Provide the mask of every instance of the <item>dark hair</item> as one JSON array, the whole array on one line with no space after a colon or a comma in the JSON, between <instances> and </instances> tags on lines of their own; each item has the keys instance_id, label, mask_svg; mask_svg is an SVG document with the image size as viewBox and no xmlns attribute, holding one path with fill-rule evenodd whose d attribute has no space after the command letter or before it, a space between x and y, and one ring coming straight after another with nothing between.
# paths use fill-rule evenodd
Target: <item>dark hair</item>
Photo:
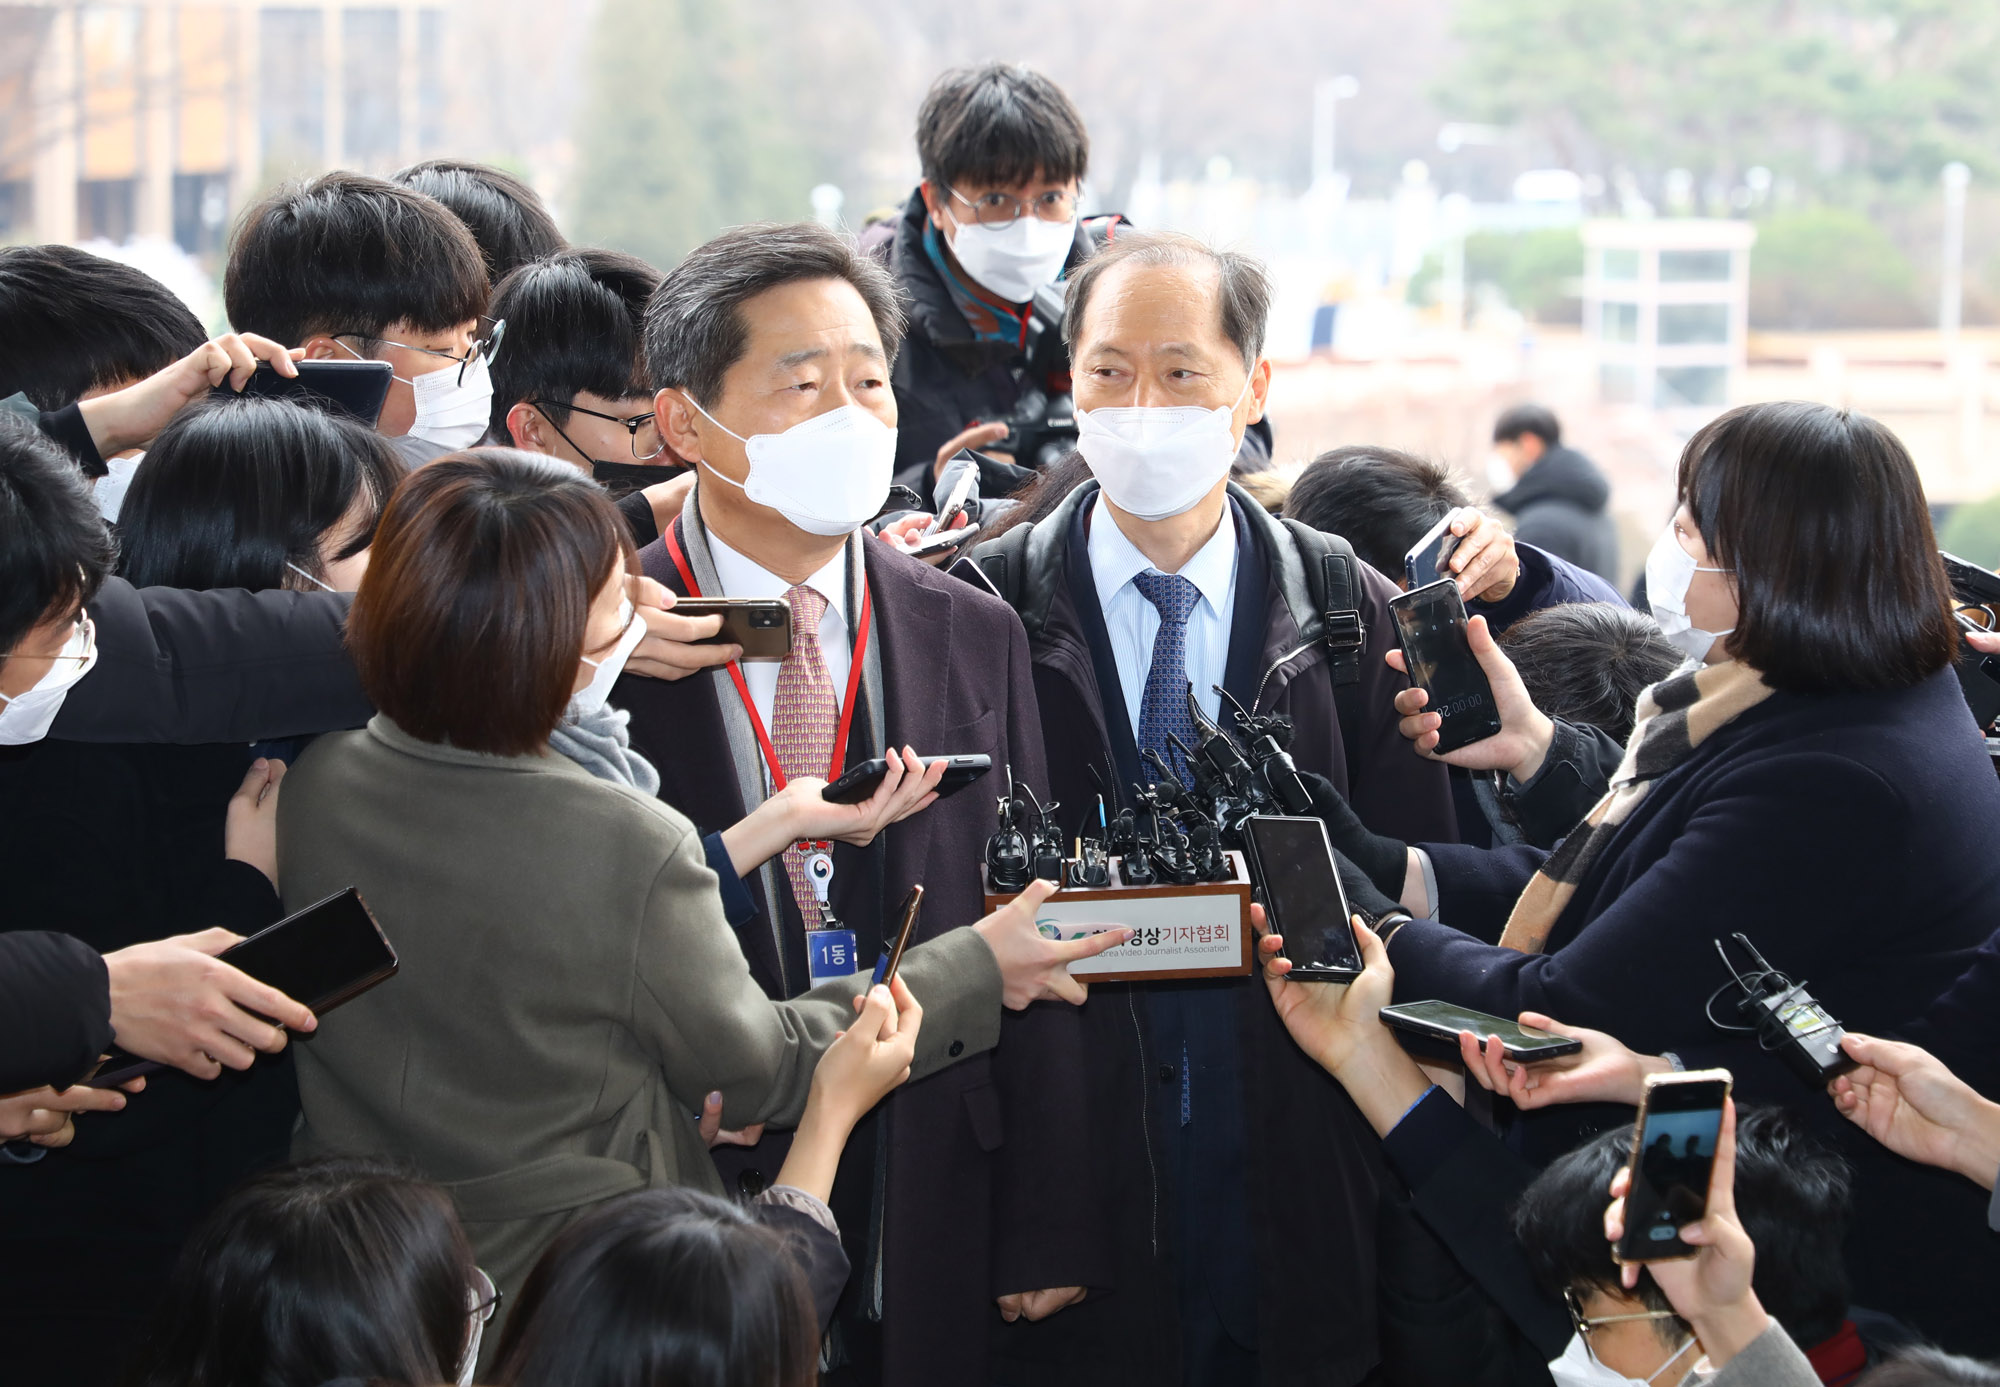
<instances>
[{"instance_id":1,"label":"dark hair","mask_svg":"<svg viewBox=\"0 0 2000 1387\"><path fill-rule=\"evenodd\" d=\"M568 1224L535 1264L509 1317L490 1379L500 1387L808 1387L815 1382L819 1333L803 1274L781 1239L732 1202L685 1188L666 1188L611 1200Z\"/></svg>"},{"instance_id":2,"label":"dark hair","mask_svg":"<svg viewBox=\"0 0 2000 1387\"><path fill-rule=\"evenodd\" d=\"M305 183L285 186L250 208L238 229L224 274L225 303L232 326L295 347L320 332L379 336L391 323L406 322L422 333L446 332L480 316L490 291L481 254L467 226L436 200L395 183L347 171L333 171Z\"/></svg>"},{"instance_id":3,"label":"dark hair","mask_svg":"<svg viewBox=\"0 0 2000 1387\"><path fill-rule=\"evenodd\" d=\"M1246 369L1253 367L1262 354L1269 313L1271 285L1263 263L1239 252L1214 249L1195 237L1172 232L1141 232L1122 234L1069 273L1063 329L1065 345L1074 353L1090 298L1100 280L1121 264L1215 269L1217 276L1216 297L1221 331L1240 350Z\"/></svg>"},{"instance_id":4,"label":"dark hair","mask_svg":"<svg viewBox=\"0 0 2000 1387\"><path fill-rule=\"evenodd\" d=\"M1559 446L1561 436L1560 424L1554 413L1546 407L1536 403L1527 403L1508 408L1498 419L1494 427L1493 442L1514 442L1526 434L1533 434L1549 448Z\"/></svg>"},{"instance_id":5,"label":"dark hair","mask_svg":"<svg viewBox=\"0 0 2000 1387\"><path fill-rule=\"evenodd\" d=\"M579 391L614 399L653 394L641 347L646 304L661 280L658 271L640 258L615 251L585 249L568 252L521 266L499 283L492 301L490 315L508 322L504 349L491 368L494 393L490 437L496 442L507 443L506 416L515 404L530 400L559 427L569 421L569 402Z\"/></svg>"},{"instance_id":6,"label":"dark hair","mask_svg":"<svg viewBox=\"0 0 2000 1387\"><path fill-rule=\"evenodd\" d=\"M1841 1250L1851 1206L1852 1174L1844 1161L1806 1131L1797 1118L1782 1108L1739 1108L1736 1134L1735 1201L1739 1217L1757 1250L1753 1288L1760 1302L1802 1348L1810 1348L1837 1333L1846 1316L1848 1289ZM1622 1294L1602 1222L1612 1175L1629 1157L1633 1130L1630 1124L1594 1138L1549 1166L1524 1192L1513 1213L1514 1231L1538 1277L1552 1293L1573 1285ZM1636 1292L1652 1310L1672 1308L1650 1277L1643 1277Z\"/></svg>"},{"instance_id":7,"label":"dark hair","mask_svg":"<svg viewBox=\"0 0 2000 1387\"><path fill-rule=\"evenodd\" d=\"M31 421L10 410L0 410L0 534L7 538L0 546L0 657L10 651L37 625L69 614L92 598L114 565L116 552L108 529L76 464Z\"/></svg>"},{"instance_id":8,"label":"dark hair","mask_svg":"<svg viewBox=\"0 0 2000 1387\"><path fill-rule=\"evenodd\" d=\"M1622 743L1629 738L1636 719L1636 700L1643 689L1669 675L1683 660L1681 652L1668 641L1650 616L1613 602L1566 603L1534 611L1514 622L1498 639L1515 666L1536 707L1548 715L1597 727Z\"/></svg>"},{"instance_id":9,"label":"dark hair","mask_svg":"<svg viewBox=\"0 0 2000 1387\"><path fill-rule=\"evenodd\" d=\"M377 1378L415 1384L455 1381L470 1328L468 1296L476 1263L446 1192L379 1160L335 1158L277 1167L237 1187L210 1213L185 1246L127 1382L132 1387L313 1387L338 1377Z\"/></svg>"},{"instance_id":10,"label":"dark hair","mask_svg":"<svg viewBox=\"0 0 2000 1387\"><path fill-rule=\"evenodd\" d=\"M628 528L602 489L575 468L537 454L502 448L481 448L444 456L411 474L383 513L368 567L348 618L347 638L364 690L382 713L418 739L502 756L541 751L570 700L592 602L615 569L635 566Z\"/></svg>"},{"instance_id":11,"label":"dark hair","mask_svg":"<svg viewBox=\"0 0 2000 1387\"><path fill-rule=\"evenodd\" d=\"M1713 562L1732 572L1739 617L1724 649L1757 670L1773 688L1805 693L1911 687L1954 662L1958 646L1948 587L1917 472L1907 450L1890 430L1871 418L1811 402L1747 405L1723 414L1691 437L1679 461L1678 496L1689 508Z\"/></svg>"},{"instance_id":12,"label":"dark hair","mask_svg":"<svg viewBox=\"0 0 2000 1387\"><path fill-rule=\"evenodd\" d=\"M1957 1355L1926 1345L1899 1349L1883 1362L1869 1368L1854 1380L1853 1387L2000 1387L2000 1367Z\"/></svg>"},{"instance_id":13,"label":"dark hair","mask_svg":"<svg viewBox=\"0 0 2000 1387\"><path fill-rule=\"evenodd\" d=\"M1296 478L1285 501L1284 514L1307 525L1346 538L1361 558L1393 581L1403 579L1405 554L1448 513L1470 503L1446 466L1393 449L1350 445L1321 454Z\"/></svg>"},{"instance_id":14,"label":"dark hair","mask_svg":"<svg viewBox=\"0 0 2000 1387\"><path fill-rule=\"evenodd\" d=\"M827 279L845 280L860 294L871 314L890 364L897 355L906 322L899 289L885 268L858 251L850 239L815 223L755 223L733 228L694 250L664 277L647 308L644 341L646 358L655 388L683 388L699 402L712 403L719 394L727 372L745 353L748 331L742 315L743 303L763 292L797 282Z\"/></svg>"},{"instance_id":15,"label":"dark hair","mask_svg":"<svg viewBox=\"0 0 2000 1387\"><path fill-rule=\"evenodd\" d=\"M470 231L484 261L489 282L495 283L518 267L530 261L553 255L566 248L566 240L535 190L514 175L491 165L451 159L430 159L393 173L389 181L432 197L449 209Z\"/></svg>"},{"instance_id":16,"label":"dark hair","mask_svg":"<svg viewBox=\"0 0 2000 1387\"><path fill-rule=\"evenodd\" d=\"M285 566L289 563L323 579L319 542L360 504L362 521L335 557L347 558L369 546L383 509L405 470L387 440L357 421L283 398L212 396L185 409L159 434L134 478L120 511L121 575L136 586L263 589L310 586Z\"/></svg>"},{"instance_id":17,"label":"dark hair","mask_svg":"<svg viewBox=\"0 0 2000 1387\"><path fill-rule=\"evenodd\" d=\"M1002 187L1017 187L1039 178L1052 182L1081 181L1088 167L1089 141L1080 114L1063 90L1047 77L1021 65L989 63L946 70L931 84L917 115L917 144L923 179L949 189L965 179Z\"/></svg>"},{"instance_id":18,"label":"dark hair","mask_svg":"<svg viewBox=\"0 0 2000 1387\"><path fill-rule=\"evenodd\" d=\"M22 391L42 410L62 409L93 389L120 386L153 374L194 351L208 339L200 321L166 286L138 269L66 245L0 247L0 341L0 396Z\"/></svg>"}]
</instances>

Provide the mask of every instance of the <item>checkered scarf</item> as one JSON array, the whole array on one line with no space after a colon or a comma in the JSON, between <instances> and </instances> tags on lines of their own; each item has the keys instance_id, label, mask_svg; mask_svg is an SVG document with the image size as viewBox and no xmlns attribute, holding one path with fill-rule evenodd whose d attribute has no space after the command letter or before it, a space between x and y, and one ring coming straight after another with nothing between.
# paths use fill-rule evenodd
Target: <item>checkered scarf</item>
<instances>
[{"instance_id":1,"label":"checkered scarf","mask_svg":"<svg viewBox=\"0 0 2000 1387\"><path fill-rule=\"evenodd\" d=\"M1523 953L1542 953L1553 926L1595 864L1602 849L1643 800L1652 783L1686 761L1707 738L1773 693L1757 671L1734 660L1677 673L1643 691L1637 703L1637 720L1624 755L1605 795L1545 861L1514 905L1499 943Z\"/></svg>"}]
</instances>

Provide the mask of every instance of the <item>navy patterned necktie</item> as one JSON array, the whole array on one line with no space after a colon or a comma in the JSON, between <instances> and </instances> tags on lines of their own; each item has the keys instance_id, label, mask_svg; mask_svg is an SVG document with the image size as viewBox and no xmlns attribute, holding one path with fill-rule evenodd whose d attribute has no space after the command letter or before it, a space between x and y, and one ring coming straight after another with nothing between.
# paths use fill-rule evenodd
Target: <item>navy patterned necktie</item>
<instances>
[{"instance_id":1,"label":"navy patterned necktie","mask_svg":"<svg viewBox=\"0 0 2000 1387\"><path fill-rule=\"evenodd\" d=\"M1196 742L1195 726L1187 705L1187 621L1201 594L1193 582L1185 577L1148 570L1134 576L1133 585L1160 613L1160 625L1154 639L1150 665L1142 697L1136 740L1142 759L1142 772L1148 784L1158 780L1158 772L1142 756L1147 749L1155 750L1179 773L1185 772L1183 760L1167 739L1170 732L1191 748Z\"/></svg>"}]
</instances>

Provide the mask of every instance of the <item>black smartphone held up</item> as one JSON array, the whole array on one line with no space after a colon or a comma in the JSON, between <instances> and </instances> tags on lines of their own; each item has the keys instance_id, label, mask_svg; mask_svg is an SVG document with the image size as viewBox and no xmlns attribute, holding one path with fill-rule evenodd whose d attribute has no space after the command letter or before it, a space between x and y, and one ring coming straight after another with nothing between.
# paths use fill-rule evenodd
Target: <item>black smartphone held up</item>
<instances>
[{"instance_id":1,"label":"black smartphone held up","mask_svg":"<svg viewBox=\"0 0 2000 1387\"><path fill-rule=\"evenodd\" d=\"M915 541L903 551L908 556L921 559L957 548L973 537L981 528L978 522L969 522L965 525L954 529L938 531Z\"/></svg>"},{"instance_id":2,"label":"black smartphone held up","mask_svg":"<svg viewBox=\"0 0 2000 1387\"><path fill-rule=\"evenodd\" d=\"M356 889L348 888L296 913L243 940L217 956L244 973L275 988L322 1016L392 976L398 969L398 957ZM96 1087L112 1086L163 1066L113 1050L85 1082Z\"/></svg>"},{"instance_id":3,"label":"black smartphone held up","mask_svg":"<svg viewBox=\"0 0 2000 1387\"><path fill-rule=\"evenodd\" d=\"M1363 965L1350 923L1351 915L1324 822L1316 817L1257 815L1246 819L1245 838L1270 931L1282 936L1292 979L1345 983L1360 975Z\"/></svg>"},{"instance_id":4,"label":"black smartphone held up","mask_svg":"<svg viewBox=\"0 0 2000 1387\"><path fill-rule=\"evenodd\" d=\"M372 428L376 426L393 377L393 368L389 362L369 360L311 360L294 362L299 374L295 377L281 376L269 363L260 362L240 393L226 383L213 389L211 393L297 399L328 404Z\"/></svg>"},{"instance_id":5,"label":"black smartphone held up","mask_svg":"<svg viewBox=\"0 0 2000 1387\"><path fill-rule=\"evenodd\" d=\"M1455 583L1443 580L1395 596L1390 602L1410 679L1429 694L1425 711L1439 713L1441 722L1435 753L1442 754L1497 734L1502 726L1488 680L1470 648L1463 601Z\"/></svg>"},{"instance_id":6,"label":"black smartphone held up","mask_svg":"<svg viewBox=\"0 0 2000 1387\"><path fill-rule=\"evenodd\" d=\"M791 608L782 599L687 597L679 599L671 610L675 614L693 617L720 614L723 619L718 634L693 642L697 644L736 644L742 647L744 659L783 659L791 653Z\"/></svg>"},{"instance_id":7,"label":"black smartphone held up","mask_svg":"<svg viewBox=\"0 0 2000 1387\"><path fill-rule=\"evenodd\" d=\"M871 985L888 985L894 982L903 955L911 939L924 893L924 887L920 883L913 886L905 900L898 932L890 949L879 958L872 980Z\"/></svg>"},{"instance_id":8,"label":"black smartphone held up","mask_svg":"<svg viewBox=\"0 0 2000 1387\"><path fill-rule=\"evenodd\" d=\"M1386 1006L1379 1011L1381 1022L1402 1033L1445 1043L1456 1054L1459 1032L1468 1030L1477 1037L1483 1052L1488 1036L1498 1036L1505 1059L1518 1063L1530 1063L1580 1053L1582 1042L1443 1001L1429 1000Z\"/></svg>"},{"instance_id":9,"label":"black smartphone held up","mask_svg":"<svg viewBox=\"0 0 2000 1387\"><path fill-rule=\"evenodd\" d=\"M1725 1102L1731 1093L1732 1077L1726 1068L1647 1076L1629 1158L1632 1178L1625 1204L1624 1234L1612 1251L1619 1264L1692 1257L1699 1250L1682 1242L1678 1230L1703 1218Z\"/></svg>"},{"instance_id":10,"label":"black smartphone held up","mask_svg":"<svg viewBox=\"0 0 2000 1387\"><path fill-rule=\"evenodd\" d=\"M1454 510L1446 515L1409 550L1405 557L1406 578L1410 589L1423 587L1450 577L1445 566L1460 537L1450 534L1450 525L1459 512Z\"/></svg>"},{"instance_id":11,"label":"black smartphone held up","mask_svg":"<svg viewBox=\"0 0 2000 1387\"><path fill-rule=\"evenodd\" d=\"M873 795L889 771L886 758L874 758L852 767L822 790L822 798L829 802L845 804L860 803ZM979 779L991 770L991 757L985 753L942 757L924 757L926 768L942 759L948 765L935 791L941 800Z\"/></svg>"}]
</instances>

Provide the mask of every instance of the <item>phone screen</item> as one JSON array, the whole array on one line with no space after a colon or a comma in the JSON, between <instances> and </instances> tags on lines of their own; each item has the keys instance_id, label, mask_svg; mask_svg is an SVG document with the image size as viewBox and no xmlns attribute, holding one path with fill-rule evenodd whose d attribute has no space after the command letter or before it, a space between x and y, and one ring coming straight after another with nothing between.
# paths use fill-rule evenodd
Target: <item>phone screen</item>
<instances>
[{"instance_id":1,"label":"phone screen","mask_svg":"<svg viewBox=\"0 0 2000 1387\"><path fill-rule=\"evenodd\" d=\"M342 997L359 984L393 970L398 959L355 890L350 888L274 925L225 951L220 959L316 1010Z\"/></svg>"},{"instance_id":2,"label":"phone screen","mask_svg":"<svg viewBox=\"0 0 2000 1387\"><path fill-rule=\"evenodd\" d=\"M1284 938L1284 956L1291 961L1294 977L1352 977L1362 971L1362 962L1351 930L1349 909L1323 822L1313 817L1253 816L1245 820L1270 928Z\"/></svg>"},{"instance_id":3,"label":"phone screen","mask_svg":"<svg viewBox=\"0 0 2000 1387\"><path fill-rule=\"evenodd\" d=\"M1397 622L1400 642L1412 682L1429 693L1426 711L1439 713L1441 722L1436 752L1443 753L1496 734L1501 725L1489 684L1469 646L1464 605L1454 582L1442 581L1397 596L1390 604Z\"/></svg>"},{"instance_id":4,"label":"phone screen","mask_svg":"<svg viewBox=\"0 0 2000 1387\"><path fill-rule=\"evenodd\" d=\"M1680 1240L1679 1229L1703 1218L1728 1082L1720 1078L1692 1077L1650 1085L1633 1147L1631 1188L1625 1205L1625 1232L1617 1251L1623 1261L1658 1260L1692 1256L1696 1250Z\"/></svg>"},{"instance_id":5,"label":"phone screen","mask_svg":"<svg viewBox=\"0 0 2000 1387\"><path fill-rule=\"evenodd\" d=\"M1524 1027L1515 1022L1443 1001L1427 1000L1386 1007L1385 1012L1431 1028L1441 1037L1454 1039L1460 1031L1470 1031L1483 1042L1489 1036L1498 1036L1507 1054L1553 1058L1557 1054L1576 1053L1581 1047L1580 1041ZM1535 1056L1538 1051L1556 1052L1543 1056Z\"/></svg>"}]
</instances>

